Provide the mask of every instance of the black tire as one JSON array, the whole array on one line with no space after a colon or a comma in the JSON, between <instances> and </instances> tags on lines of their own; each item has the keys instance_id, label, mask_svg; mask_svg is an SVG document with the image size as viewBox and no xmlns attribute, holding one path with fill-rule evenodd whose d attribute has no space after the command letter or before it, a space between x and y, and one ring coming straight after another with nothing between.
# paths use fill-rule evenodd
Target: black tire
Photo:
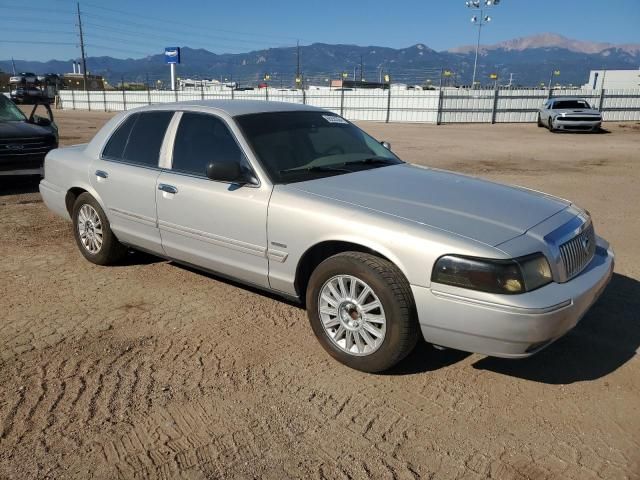
<instances>
[{"instance_id":1,"label":"black tire","mask_svg":"<svg viewBox=\"0 0 640 480\"><path fill-rule=\"evenodd\" d=\"M553 120L551 116L549 116L548 121L548 130L553 133L557 132L553 125Z\"/></svg>"},{"instance_id":2,"label":"black tire","mask_svg":"<svg viewBox=\"0 0 640 480\"><path fill-rule=\"evenodd\" d=\"M543 123L542 122L540 114L538 114L537 121L537 126L540 128L544 127Z\"/></svg>"},{"instance_id":3,"label":"black tire","mask_svg":"<svg viewBox=\"0 0 640 480\"><path fill-rule=\"evenodd\" d=\"M400 270L390 262L374 255L357 252L344 252L330 257L322 262L312 273L306 293L307 312L313 331L323 347L332 357L351 368L370 373L382 372L394 366L408 355L416 345L418 338L418 323L414 299L408 282ZM366 283L375 293L383 307L386 319L386 332L383 341L376 350L369 354L358 356L348 353L337 346L326 331L321 320L318 306L321 291L326 282L337 275L350 275Z\"/></svg>"},{"instance_id":4,"label":"black tire","mask_svg":"<svg viewBox=\"0 0 640 480\"><path fill-rule=\"evenodd\" d=\"M77 246L84 257L91 262L98 265L111 265L120 261L126 256L127 248L119 242L111 230L109 222L103 210L100 205L93 196L86 192L78 196L74 204L72 212L72 217L74 229L74 236ZM98 215L102 232L102 243L99 249L95 252L91 252L81 239L79 214L84 205L90 206Z\"/></svg>"}]
</instances>

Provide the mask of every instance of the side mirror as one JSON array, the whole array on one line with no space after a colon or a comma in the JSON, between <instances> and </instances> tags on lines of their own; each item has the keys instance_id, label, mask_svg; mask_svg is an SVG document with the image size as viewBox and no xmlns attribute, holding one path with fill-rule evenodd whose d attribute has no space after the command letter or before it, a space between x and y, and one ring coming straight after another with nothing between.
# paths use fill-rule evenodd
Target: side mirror
<instances>
[{"instance_id":1,"label":"side mirror","mask_svg":"<svg viewBox=\"0 0 640 480\"><path fill-rule=\"evenodd\" d=\"M391 144L389 142L385 141L380 141L381 145L388 150L391 150Z\"/></svg>"},{"instance_id":2,"label":"side mirror","mask_svg":"<svg viewBox=\"0 0 640 480\"><path fill-rule=\"evenodd\" d=\"M209 179L217 181L230 182L237 182L241 176L241 170L239 164L235 162L216 162L208 164L206 171L206 174Z\"/></svg>"},{"instance_id":3,"label":"side mirror","mask_svg":"<svg viewBox=\"0 0 640 480\"><path fill-rule=\"evenodd\" d=\"M50 119L43 117L38 116L34 116L33 119L33 123L39 126L41 126L46 127L51 126L52 122Z\"/></svg>"},{"instance_id":4,"label":"side mirror","mask_svg":"<svg viewBox=\"0 0 640 480\"><path fill-rule=\"evenodd\" d=\"M249 184L258 184L257 180L254 176L243 171L240 165L236 162L213 162L208 165L206 169L206 174L209 179L217 181L240 184L240 185Z\"/></svg>"}]
</instances>

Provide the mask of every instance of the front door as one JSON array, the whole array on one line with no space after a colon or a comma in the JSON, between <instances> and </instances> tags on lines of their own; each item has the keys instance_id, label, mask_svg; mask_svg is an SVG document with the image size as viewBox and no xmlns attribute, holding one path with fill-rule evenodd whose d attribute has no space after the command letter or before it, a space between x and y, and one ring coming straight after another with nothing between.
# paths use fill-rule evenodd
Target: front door
<instances>
[{"instance_id":1,"label":"front door","mask_svg":"<svg viewBox=\"0 0 640 480\"><path fill-rule=\"evenodd\" d=\"M107 142L100 158L94 161L91 167L91 182L103 203L112 230L121 242L142 248L152 252L162 253L160 234L157 224L156 207L156 184L160 174L159 163L160 152L166 130L173 115L171 111L152 111L133 114L122 123Z\"/></svg>"},{"instance_id":2,"label":"front door","mask_svg":"<svg viewBox=\"0 0 640 480\"><path fill-rule=\"evenodd\" d=\"M268 203L272 187L233 184L213 181L206 177L207 164L221 162L239 162L244 169L251 169L250 165L225 121L215 115L191 112L182 112L174 143L171 169L162 171L158 180L157 199L158 220L163 247L167 255L178 260L235 278L262 287L268 287L267 233L266 228Z\"/></svg>"}]
</instances>

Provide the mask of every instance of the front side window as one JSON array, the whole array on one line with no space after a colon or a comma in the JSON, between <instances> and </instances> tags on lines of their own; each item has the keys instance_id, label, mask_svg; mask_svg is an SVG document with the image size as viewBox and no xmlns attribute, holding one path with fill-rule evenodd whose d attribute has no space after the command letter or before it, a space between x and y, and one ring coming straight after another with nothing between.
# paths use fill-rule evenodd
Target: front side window
<instances>
[{"instance_id":1,"label":"front side window","mask_svg":"<svg viewBox=\"0 0 640 480\"><path fill-rule=\"evenodd\" d=\"M332 175L346 174L367 169L403 163L395 155L370 136L343 118L329 112L317 111L290 111L288 112L272 112L244 115L236 117L236 121L262 164L274 183L292 183Z\"/></svg>"},{"instance_id":2,"label":"front side window","mask_svg":"<svg viewBox=\"0 0 640 480\"><path fill-rule=\"evenodd\" d=\"M221 119L209 114L186 112L182 116L176 135L173 152L172 170L193 175L206 176L207 166L212 163L236 162L240 163L242 167L246 167L246 161L244 155L227 126Z\"/></svg>"},{"instance_id":3,"label":"front side window","mask_svg":"<svg viewBox=\"0 0 640 480\"><path fill-rule=\"evenodd\" d=\"M173 115L171 111L150 111L131 115L118 128L110 138L103 152L103 156L109 159L117 160L144 166L157 167L158 165L160 151L166 130Z\"/></svg>"}]
</instances>

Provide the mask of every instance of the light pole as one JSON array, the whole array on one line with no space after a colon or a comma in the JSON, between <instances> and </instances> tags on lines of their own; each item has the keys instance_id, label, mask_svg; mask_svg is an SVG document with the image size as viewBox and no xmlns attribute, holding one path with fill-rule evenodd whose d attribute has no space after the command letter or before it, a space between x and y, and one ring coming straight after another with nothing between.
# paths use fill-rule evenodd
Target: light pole
<instances>
[{"instance_id":1,"label":"light pole","mask_svg":"<svg viewBox=\"0 0 640 480\"><path fill-rule=\"evenodd\" d=\"M477 71L477 64L480 44L482 27L491 21L491 17L484 14L485 10L491 7L496 6L500 3L500 0L469 0L464 4L469 8L479 12L479 14L474 14L471 18L471 23L478 27L477 43L476 47L472 83L472 88L475 88L476 75Z\"/></svg>"}]
</instances>

